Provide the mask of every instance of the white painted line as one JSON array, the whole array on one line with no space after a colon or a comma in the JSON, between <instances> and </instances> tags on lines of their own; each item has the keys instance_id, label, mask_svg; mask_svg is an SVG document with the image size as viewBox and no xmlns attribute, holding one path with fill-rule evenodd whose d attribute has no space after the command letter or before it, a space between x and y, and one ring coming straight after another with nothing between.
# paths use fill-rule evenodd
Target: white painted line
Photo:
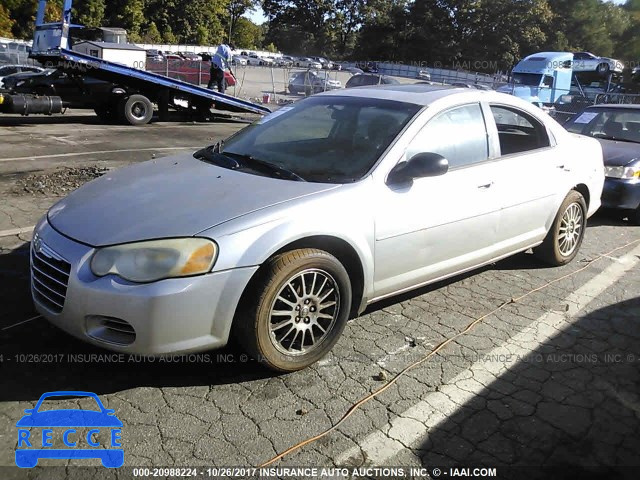
<instances>
[{"instance_id":1,"label":"white painted line","mask_svg":"<svg viewBox=\"0 0 640 480\"><path fill-rule=\"evenodd\" d=\"M193 150L202 148L203 145L198 146L165 147L146 148L124 149L108 150L68 153L20 157L0 158L0 162L27 160L48 159L78 156L97 155L116 153L128 153L132 152L155 151L186 150Z\"/></svg>"},{"instance_id":2,"label":"white painted line","mask_svg":"<svg viewBox=\"0 0 640 480\"><path fill-rule=\"evenodd\" d=\"M9 326L3 328L0 330L4 331L9 329L23 324L40 318L42 317L42 315L38 315L28 319Z\"/></svg>"},{"instance_id":3,"label":"white painted line","mask_svg":"<svg viewBox=\"0 0 640 480\"><path fill-rule=\"evenodd\" d=\"M30 232L34 229L35 225L24 227L13 229L5 230L1 230L0 233L0 237L12 236Z\"/></svg>"},{"instance_id":4,"label":"white painted line","mask_svg":"<svg viewBox=\"0 0 640 480\"><path fill-rule=\"evenodd\" d=\"M458 408L474 398L485 388L483 384L488 384L497 378L509 368L504 362L478 361L440 387L438 391L427 394L421 401L401 414L379 430L368 435L357 447L352 447L336 459L336 465L361 465L363 457L368 465L389 465L389 460L406 448L423 441L428 437L429 430L437 428L456 412ZM640 262L640 245L613 263L564 300L569 306L567 312L547 312L500 346L482 357L486 358L524 358L531 354L540 346L579 320L577 314L599 295Z\"/></svg>"}]
</instances>

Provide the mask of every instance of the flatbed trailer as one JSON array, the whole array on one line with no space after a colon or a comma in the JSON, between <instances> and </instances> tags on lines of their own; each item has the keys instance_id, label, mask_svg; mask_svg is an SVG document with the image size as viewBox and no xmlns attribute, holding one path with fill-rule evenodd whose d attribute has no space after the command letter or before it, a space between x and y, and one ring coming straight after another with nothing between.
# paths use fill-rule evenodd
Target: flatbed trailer
<instances>
[{"instance_id":1,"label":"flatbed trailer","mask_svg":"<svg viewBox=\"0 0 640 480\"><path fill-rule=\"evenodd\" d=\"M160 120L167 120L169 108L193 110L201 118L211 117L211 107L221 110L262 114L271 113L267 107L182 81L74 51L68 48L68 36L70 25L72 0L64 0L62 18L61 22L43 23L47 0L40 0L32 49L30 56L45 65L63 70L73 76L87 76L113 84L109 94L97 101L93 99L93 104L101 104L96 110L97 115L113 119L117 118L133 125L147 124L153 115L155 102ZM40 113L49 114L61 112L64 107L64 98L38 95L14 94L8 92L0 94L0 111L23 114Z\"/></svg>"}]
</instances>

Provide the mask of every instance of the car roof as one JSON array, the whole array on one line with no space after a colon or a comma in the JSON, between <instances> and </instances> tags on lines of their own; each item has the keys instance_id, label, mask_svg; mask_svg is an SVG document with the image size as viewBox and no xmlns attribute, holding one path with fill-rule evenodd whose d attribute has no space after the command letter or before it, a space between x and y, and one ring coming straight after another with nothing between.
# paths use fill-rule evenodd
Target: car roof
<instances>
[{"instance_id":1,"label":"car roof","mask_svg":"<svg viewBox=\"0 0 640 480\"><path fill-rule=\"evenodd\" d=\"M359 97L385 99L425 106L430 104L439 99L452 95L460 94L473 95L482 95L495 93L465 88L458 88L450 86L445 86L418 84L392 84L390 85L380 85L359 87L322 93L319 95L325 95Z\"/></svg>"}]
</instances>

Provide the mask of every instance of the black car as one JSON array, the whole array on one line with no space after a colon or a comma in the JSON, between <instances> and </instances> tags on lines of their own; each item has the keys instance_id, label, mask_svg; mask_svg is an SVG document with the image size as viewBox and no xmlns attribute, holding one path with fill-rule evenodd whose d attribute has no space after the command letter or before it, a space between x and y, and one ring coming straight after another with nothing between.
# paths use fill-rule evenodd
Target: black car
<instances>
[{"instance_id":1,"label":"black car","mask_svg":"<svg viewBox=\"0 0 640 480\"><path fill-rule=\"evenodd\" d=\"M116 114L107 107L117 103L114 97L126 95L125 89L109 82L82 75L76 75L55 69L49 69L39 73L20 73L8 76L3 80L5 88L15 93L32 94L61 97L63 104L66 108L93 109L102 120L115 120Z\"/></svg>"},{"instance_id":2,"label":"black car","mask_svg":"<svg viewBox=\"0 0 640 480\"><path fill-rule=\"evenodd\" d=\"M632 223L640 226L640 105L611 105L591 106L565 124L568 131L593 137L599 140L603 148L605 169L605 180L602 198L602 207L624 211Z\"/></svg>"},{"instance_id":3,"label":"black car","mask_svg":"<svg viewBox=\"0 0 640 480\"><path fill-rule=\"evenodd\" d=\"M382 85L398 84L401 83L394 78L382 75L376 74L372 74L364 73L352 76L347 82L345 86L347 88L357 87L361 86Z\"/></svg>"}]
</instances>

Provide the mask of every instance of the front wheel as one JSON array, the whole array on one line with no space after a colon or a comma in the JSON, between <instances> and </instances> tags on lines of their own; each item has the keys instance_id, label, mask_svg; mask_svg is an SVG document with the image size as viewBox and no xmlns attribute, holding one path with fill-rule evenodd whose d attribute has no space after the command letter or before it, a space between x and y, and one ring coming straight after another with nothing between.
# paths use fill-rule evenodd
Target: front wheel
<instances>
[{"instance_id":1,"label":"front wheel","mask_svg":"<svg viewBox=\"0 0 640 480\"><path fill-rule=\"evenodd\" d=\"M343 266L333 255L321 250L306 248L291 251L275 257L267 263L246 295L234 321L234 332L240 344L256 359L271 369L284 372L296 371L311 365L329 352L338 340L344 328L350 311L352 292L348 274Z\"/></svg>"},{"instance_id":2,"label":"front wheel","mask_svg":"<svg viewBox=\"0 0 640 480\"><path fill-rule=\"evenodd\" d=\"M583 195L576 191L571 191L564 200L545 239L541 245L535 249L535 253L544 261L549 264L555 266L565 265L573 260L577 254L582 242L586 225L586 214L587 208Z\"/></svg>"}]
</instances>

